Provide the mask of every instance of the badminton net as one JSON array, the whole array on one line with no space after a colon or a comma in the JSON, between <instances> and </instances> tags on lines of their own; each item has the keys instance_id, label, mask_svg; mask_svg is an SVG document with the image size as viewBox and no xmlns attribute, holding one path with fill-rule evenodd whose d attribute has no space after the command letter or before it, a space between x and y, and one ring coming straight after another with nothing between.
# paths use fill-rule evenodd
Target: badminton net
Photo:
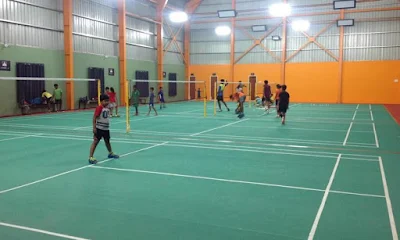
<instances>
[{"instance_id":1,"label":"badminton net","mask_svg":"<svg viewBox=\"0 0 400 240\"><path fill-rule=\"evenodd\" d=\"M194 109L199 108L199 111L203 111L204 118L207 116L207 90L205 81L196 81L174 80L153 80L129 79L127 85L128 89L126 91L129 99L125 100L130 103L126 108L126 122L127 132L130 132L131 127L130 120L136 113L136 107L147 105L149 105L151 92L154 94L154 104L156 109L162 108L171 103L178 103L184 106L188 103L188 107Z\"/></svg>"}]
</instances>

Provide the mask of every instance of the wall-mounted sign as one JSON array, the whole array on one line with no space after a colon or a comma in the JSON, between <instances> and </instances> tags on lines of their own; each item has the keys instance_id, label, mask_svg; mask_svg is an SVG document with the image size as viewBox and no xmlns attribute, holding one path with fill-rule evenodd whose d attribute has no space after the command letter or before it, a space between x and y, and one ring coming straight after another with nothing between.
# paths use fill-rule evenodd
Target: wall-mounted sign
<instances>
[{"instance_id":1,"label":"wall-mounted sign","mask_svg":"<svg viewBox=\"0 0 400 240\"><path fill-rule=\"evenodd\" d=\"M4 60L0 60L0 70L3 71L10 71L11 69L11 65L10 61Z\"/></svg>"},{"instance_id":2,"label":"wall-mounted sign","mask_svg":"<svg viewBox=\"0 0 400 240\"><path fill-rule=\"evenodd\" d=\"M110 76L114 76L115 72L114 73L114 68L108 68L108 75Z\"/></svg>"}]
</instances>

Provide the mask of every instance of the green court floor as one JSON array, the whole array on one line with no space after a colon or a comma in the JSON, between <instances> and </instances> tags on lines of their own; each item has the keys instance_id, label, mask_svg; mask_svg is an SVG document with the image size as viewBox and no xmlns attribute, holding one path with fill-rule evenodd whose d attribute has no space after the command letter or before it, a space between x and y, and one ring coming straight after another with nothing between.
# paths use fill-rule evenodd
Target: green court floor
<instances>
[{"instance_id":1,"label":"green court floor","mask_svg":"<svg viewBox=\"0 0 400 240\"><path fill-rule=\"evenodd\" d=\"M146 116L147 106L140 107L140 116L130 116L131 131L127 134L124 108L120 108L121 117L112 119L112 144L114 151L122 157L117 160L107 159L107 152L102 142L98 147L95 155L100 162L95 166L86 164L92 139L91 126L93 110L34 115L0 119L0 239L196 239L283 239L328 239L397 240L400 220L400 175L400 128L381 105L292 104L289 110L286 125L281 125L273 108L269 114L263 109L247 105L244 119L238 119L233 110L235 104L229 103L231 110L214 113L212 101L207 103L207 117L203 112L203 103L197 102L168 103L167 108L159 110L159 116Z\"/></svg>"}]
</instances>

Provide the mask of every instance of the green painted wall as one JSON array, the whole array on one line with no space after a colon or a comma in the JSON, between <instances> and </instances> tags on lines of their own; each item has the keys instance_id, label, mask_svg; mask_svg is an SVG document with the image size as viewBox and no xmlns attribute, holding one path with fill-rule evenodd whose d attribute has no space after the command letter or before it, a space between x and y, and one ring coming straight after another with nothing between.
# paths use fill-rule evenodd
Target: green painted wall
<instances>
[{"instance_id":1,"label":"green painted wall","mask_svg":"<svg viewBox=\"0 0 400 240\"><path fill-rule=\"evenodd\" d=\"M0 48L0 60L11 60L11 71L0 71L0 77L16 77L16 62L40 63L45 65L45 77L61 78L65 78L64 63L64 52L60 51L48 50L36 48L11 46L7 48ZM88 68L93 67L104 68L105 72L105 86L114 87L118 94L120 93L118 58L114 57L104 57L99 55L76 53L74 55L74 78L88 78ZM1 105L0 110L0 116L5 115L20 114L16 97L16 82L0 80L0 89L2 89L2 93L0 96ZM135 79L135 71L149 71L149 78L154 80L157 79L157 63L146 61L142 61L127 59L127 75L128 79ZM88 96L88 82L75 82L74 90L76 103L75 108L78 108L78 98ZM179 65L167 64L163 67L168 79L168 73L177 73L178 80L184 80L185 73L185 69L184 65ZM166 97L166 101L178 101L184 99L184 84L178 84L177 97L168 97L168 84L164 84L164 92ZM66 99L66 95L65 82L57 82L64 92L63 107L65 107ZM46 84L46 89L52 93L54 81L48 81ZM108 76L108 68L114 68L115 72L114 76ZM156 83L150 85L157 89Z\"/></svg>"},{"instance_id":2,"label":"green painted wall","mask_svg":"<svg viewBox=\"0 0 400 240\"><path fill-rule=\"evenodd\" d=\"M157 80L157 64L152 62L141 61L133 60L127 60L127 75L128 79L135 79L135 72L140 70L141 71L149 71L149 80ZM165 64L164 66L164 70L167 74L167 77L164 79L168 79L168 73L177 73L177 80L184 80L185 72L185 65ZM164 94L166 102L171 101L180 101L184 100L184 84L177 84L177 96L173 97L168 97L168 84L163 84ZM157 83L150 83L149 86L155 88L155 93L159 92L158 91ZM130 81L130 89L133 89L134 82Z\"/></svg>"},{"instance_id":3,"label":"green painted wall","mask_svg":"<svg viewBox=\"0 0 400 240\"><path fill-rule=\"evenodd\" d=\"M16 77L16 63L19 62L40 63L45 65L45 77L64 77L64 60L63 51L46 50L42 49L25 47L18 47L13 46L6 48L0 46L0 60L7 60L11 61L11 71L0 71L0 77ZM16 97L16 81L10 81L0 80L0 88L2 92L0 95L1 108L0 106L0 116L5 115L20 114ZM53 84L56 82L50 81L46 83L46 90L51 91L53 90ZM61 88L65 89L65 83L60 83L58 82Z\"/></svg>"},{"instance_id":4,"label":"green painted wall","mask_svg":"<svg viewBox=\"0 0 400 240\"><path fill-rule=\"evenodd\" d=\"M104 72L105 86L114 87L115 91L119 94L120 93L119 78L119 69L118 58L114 57L106 57L99 55L88 54L78 53L74 53L74 78L89 78L88 72L88 68L93 67L100 68L104 68ZM74 87L75 91L75 108L78 108L78 101L80 97L84 97L88 96L88 82L76 82ZM115 72L114 76L108 76L108 68L114 68ZM104 91L104 89L101 90Z\"/></svg>"},{"instance_id":5,"label":"green painted wall","mask_svg":"<svg viewBox=\"0 0 400 240\"><path fill-rule=\"evenodd\" d=\"M171 73L176 73L177 75L177 80L180 81L184 81L185 79L185 66L183 65L164 64L164 70L166 73L166 78L168 81L168 74ZM185 84L181 83L177 83L177 96L173 97L169 97L168 94L168 84L164 84L164 94L167 102L170 101L182 101L186 98L184 93L185 89Z\"/></svg>"}]
</instances>

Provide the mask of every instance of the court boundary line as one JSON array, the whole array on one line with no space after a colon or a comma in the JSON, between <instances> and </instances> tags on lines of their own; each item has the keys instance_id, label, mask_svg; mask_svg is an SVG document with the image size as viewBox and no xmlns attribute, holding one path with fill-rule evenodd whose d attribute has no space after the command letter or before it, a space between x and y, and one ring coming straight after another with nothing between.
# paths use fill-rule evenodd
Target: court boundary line
<instances>
[{"instance_id":1,"label":"court boundary line","mask_svg":"<svg viewBox=\"0 0 400 240\"><path fill-rule=\"evenodd\" d=\"M249 141L256 141L260 140L268 142L277 142L290 143L288 144L281 144L279 145L294 146L291 142L302 143L311 145L322 145L341 146L342 144L341 142L320 140L321 141L315 140L309 140L293 139L285 138L257 137L239 136L235 135L205 134L194 136L194 137L206 139L224 138L228 138L244 140ZM133 131L130 133L135 133L139 135L146 135L151 134L161 136L169 136L173 135L174 138L184 137L188 137L189 133L169 132L147 131ZM353 142L346 145L350 146L366 148L370 148L375 146L375 144L363 143L359 143ZM33 132L24 132L14 131L11 133L32 134L36 134ZM127 133L122 130L112 130L113 132L120 133ZM49 129L54 129L69 130L71 129L51 128ZM8 131L0 130L0 132L6 132ZM44 134L51 134L49 133L41 133ZM301 146L304 147L311 147L309 146ZM68 135L71 136L77 136L75 135ZM41 129L40 127L35 129ZM140 141L146 141L145 139ZM196 140L195 138L192 140ZM45 130L45 128L42 129Z\"/></svg>"},{"instance_id":2,"label":"court boundary line","mask_svg":"<svg viewBox=\"0 0 400 240\"><path fill-rule=\"evenodd\" d=\"M39 233L52 236L68 239L75 240L88 240L90 239L78 237L70 235L63 234L49 231L36 228L29 227L20 225L13 224L2 222L0 222L0 226L11 228L13 228L27 231Z\"/></svg>"},{"instance_id":3,"label":"court boundary line","mask_svg":"<svg viewBox=\"0 0 400 240\"><path fill-rule=\"evenodd\" d=\"M341 125L347 124L352 119L342 118L324 118L308 117L298 117L290 118L290 122L299 123L319 123L323 120L325 121L324 123L334 124ZM160 113L157 117L167 117L184 118L214 120L218 120L222 121L227 120L234 120L234 117L222 117L224 116L206 117L202 116L193 114L189 115L169 113L166 114ZM48 119L56 119L60 120L61 119L65 120L67 118L57 117L36 117L31 119L25 118L15 118L3 120L0 119L0 123L10 123L21 122L17 120L23 120ZM273 123L271 122L277 123L273 118L264 118L256 116L249 116L257 118L251 118L251 121L259 122L263 122L267 121ZM69 119L73 121L87 120L91 118L68 118ZM369 120L358 120L357 124L369 124ZM116 124L125 122L121 120L122 121L114 124ZM333 120L329 122L325 120ZM143 118L144 120L148 118ZM121 116L123 119L122 115Z\"/></svg>"},{"instance_id":4,"label":"court boundary line","mask_svg":"<svg viewBox=\"0 0 400 240\"><path fill-rule=\"evenodd\" d=\"M211 143L204 143L186 142L174 141L170 140L165 146L178 147L194 148L203 149L226 150L238 151L243 152L266 153L271 153L275 148L261 147L242 146L236 145L222 145L218 147ZM290 149L284 152L276 152L273 154L284 155L305 156L309 157L330 158L337 158L332 155L336 155L340 153L334 152L323 152L307 151ZM92 139L87 136L60 135L46 135L42 135L32 136L33 137L43 138L58 139L70 140L85 141L92 141ZM352 154L343 154L346 155L341 158L350 160L370 162L375 162L379 161L373 159L379 157L377 156L370 155ZM163 143L160 141L140 141L128 139L120 138L114 138L113 142L116 143L134 144L149 145L153 145Z\"/></svg>"},{"instance_id":5,"label":"court boundary line","mask_svg":"<svg viewBox=\"0 0 400 240\"><path fill-rule=\"evenodd\" d=\"M327 191L323 189L304 187L279 184L259 182L240 180L222 178L210 177L195 175L182 174L166 172L155 171L143 170L139 169L119 168L93 165L89 168L103 169L116 171L139 173L157 175L177 177L195 179L223 182L242 184L256 185L261 186L274 187L290 189L309 191L322 192ZM386 198L383 195L369 194L351 192L331 190L329 192L331 193L347 195L352 195L365 197L382 198Z\"/></svg>"},{"instance_id":6,"label":"court boundary line","mask_svg":"<svg viewBox=\"0 0 400 240\"><path fill-rule=\"evenodd\" d=\"M311 128L290 127L288 127L284 126L286 127L284 128L290 130L309 131L318 131L337 132L347 132L347 130L328 129L316 128L315 129ZM267 126L261 127L243 126L232 126L230 127L237 128L244 128L263 129L274 129L279 130L277 129L281 126L279 125L274 126L276 127L271 127ZM373 131L354 130L351 132L364 133L373 133Z\"/></svg>"},{"instance_id":7,"label":"court boundary line","mask_svg":"<svg viewBox=\"0 0 400 240\"><path fill-rule=\"evenodd\" d=\"M314 237L319 223L320 218L324 209L329 193L335 177L336 173L337 170L340 163L341 158L342 154L339 154L328 183L324 192L324 194L319 208L313 224L308 237L308 240L313 240Z\"/></svg>"},{"instance_id":8,"label":"court boundary line","mask_svg":"<svg viewBox=\"0 0 400 240\"><path fill-rule=\"evenodd\" d=\"M346 146L348 138L349 138L350 134L353 124L353 122L351 122L346 134L345 138L343 142L343 146Z\"/></svg>"},{"instance_id":9,"label":"court boundary line","mask_svg":"<svg viewBox=\"0 0 400 240\"><path fill-rule=\"evenodd\" d=\"M374 118L373 113L371 107L369 111L370 113L371 121L374 121Z\"/></svg>"},{"instance_id":10,"label":"court boundary line","mask_svg":"<svg viewBox=\"0 0 400 240\"><path fill-rule=\"evenodd\" d=\"M0 139L0 142L11 141L11 140L22 139L32 137L36 135L27 135L28 136L18 136L10 138ZM37 134L37 135L41 135L42 134Z\"/></svg>"},{"instance_id":11,"label":"court boundary line","mask_svg":"<svg viewBox=\"0 0 400 240\"><path fill-rule=\"evenodd\" d=\"M240 120L226 124L215 128L210 129L195 133L190 135L191 137L193 136L197 136L201 134L213 131L219 129L227 127L231 125L237 124L245 121L250 120L250 118L245 118L247 119Z\"/></svg>"},{"instance_id":12,"label":"court boundary line","mask_svg":"<svg viewBox=\"0 0 400 240\"><path fill-rule=\"evenodd\" d=\"M162 116L161 115L159 116L154 116L141 118L135 119L130 119L129 123L130 122L134 122L143 121L148 119L152 119L158 117ZM126 120L122 120L116 121L111 120L111 124L117 124L126 123ZM92 125L89 126L84 126L71 129L73 130L77 130L89 128L94 126ZM113 118L115 118L114 116Z\"/></svg>"},{"instance_id":13,"label":"court boundary line","mask_svg":"<svg viewBox=\"0 0 400 240\"><path fill-rule=\"evenodd\" d=\"M394 217L392 205L389 193L386 177L384 168L382 158L383 157L379 156L379 161L380 169L382 180L385 196L390 225L392 234L393 240L398 240L398 235L396 227L395 219Z\"/></svg>"},{"instance_id":14,"label":"court boundary line","mask_svg":"<svg viewBox=\"0 0 400 240\"><path fill-rule=\"evenodd\" d=\"M377 148L380 148L379 142L378 138L375 124L374 119L373 113L372 111L371 104L369 104L369 110L372 123L373 130L375 139L375 143Z\"/></svg>"},{"instance_id":15,"label":"court boundary line","mask_svg":"<svg viewBox=\"0 0 400 240\"><path fill-rule=\"evenodd\" d=\"M376 147L379 148L380 147L378 138L376 129L375 124L376 123L372 123L373 130L374 134Z\"/></svg>"},{"instance_id":16,"label":"court boundary line","mask_svg":"<svg viewBox=\"0 0 400 240\"><path fill-rule=\"evenodd\" d=\"M273 148L263 147L240 146L236 145L221 145L220 147L216 147L215 144L209 143L183 142L170 140L166 146L170 146L205 149L226 150L238 151L245 152L269 153L274 150ZM336 155L340 153L334 152L323 152L307 151L290 149L284 152L275 152L275 154L285 155L304 156L326 158L337 158L332 155ZM84 141L92 141L92 139L87 136L65 135L61 135L44 134L40 135L32 136L33 137L43 138L58 139L73 140ZM342 156L342 159L347 159L351 160L373 162L379 161L374 159L379 157L374 155L369 155L353 154L349 153ZM145 140L141 141L129 139L119 138L114 138L113 142L118 143L149 145L153 145L162 143L162 141L149 141Z\"/></svg>"},{"instance_id":17,"label":"court boundary line","mask_svg":"<svg viewBox=\"0 0 400 240\"><path fill-rule=\"evenodd\" d=\"M359 104L354 112L352 119L352 121L354 121L358 110L358 108Z\"/></svg>"},{"instance_id":18,"label":"court boundary line","mask_svg":"<svg viewBox=\"0 0 400 240\"><path fill-rule=\"evenodd\" d=\"M290 142L292 141L320 145L324 143L328 145L342 145L340 141L320 140L314 140L296 139L288 138L266 137L255 137L239 135L213 134L202 134L192 137L209 138L213 138L217 137L226 138L224 137L233 138L237 138L249 140L262 140L269 141L267 140ZM0 122L0 126L11 126L24 129L25 128L32 128L42 130L50 129L55 130L63 130L83 132L80 128L75 130L67 127L61 126L52 126L29 124L10 124L2 125ZM171 135L175 136L179 136L186 137L189 135L193 135L193 133L168 132L155 131L138 130L134 130L130 133L143 134L166 135L171 136ZM375 144L369 143L363 143L351 142L352 145L361 147L364 146L370 147L375 146ZM111 129L112 132L121 133L126 133L126 130L122 129ZM18 132L17 130L12 132ZM1 132L5 130L0 130Z\"/></svg>"},{"instance_id":19,"label":"court boundary line","mask_svg":"<svg viewBox=\"0 0 400 240\"><path fill-rule=\"evenodd\" d=\"M83 169L89 168L92 165L85 165L85 166L77 168L57 174L44 178L31 182L0 191L0 195L5 193L23 188L32 185L42 182L59 177L60 176L66 175L73 172L79 171ZM133 154L147 150L156 147L167 144L169 142L165 142L144 148L143 148L130 152L120 155L120 158ZM98 164L102 164L116 159L110 158L108 158L99 162L98 163Z\"/></svg>"}]
</instances>

